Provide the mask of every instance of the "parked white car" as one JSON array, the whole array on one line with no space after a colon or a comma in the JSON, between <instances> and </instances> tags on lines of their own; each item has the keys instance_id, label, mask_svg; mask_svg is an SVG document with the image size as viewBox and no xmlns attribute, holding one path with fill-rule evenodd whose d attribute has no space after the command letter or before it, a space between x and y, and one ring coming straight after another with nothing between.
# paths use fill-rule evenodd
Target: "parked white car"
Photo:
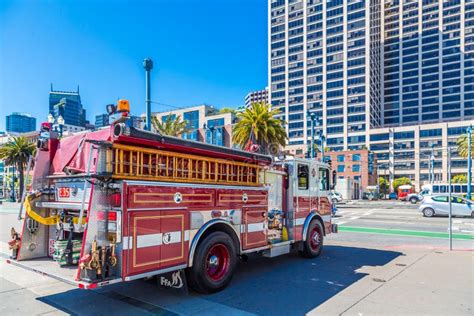
<instances>
[{"instance_id":1,"label":"parked white car","mask_svg":"<svg viewBox=\"0 0 474 316\"><path fill-rule=\"evenodd\" d=\"M425 195L419 207L419 211L426 217L431 217L435 215L449 215L449 194L438 194L436 195ZM474 217L474 201L456 195L452 195L452 215L457 216L469 216Z\"/></svg>"},{"instance_id":2,"label":"parked white car","mask_svg":"<svg viewBox=\"0 0 474 316\"><path fill-rule=\"evenodd\" d=\"M428 190L424 190L418 193L412 193L407 195L406 200L412 202L410 203L415 204L423 200L424 196L431 194L432 193Z\"/></svg>"},{"instance_id":3,"label":"parked white car","mask_svg":"<svg viewBox=\"0 0 474 316\"><path fill-rule=\"evenodd\" d=\"M334 192L330 192L329 197L333 203L338 203L342 201L343 199L342 195L338 192L332 191Z\"/></svg>"}]
</instances>

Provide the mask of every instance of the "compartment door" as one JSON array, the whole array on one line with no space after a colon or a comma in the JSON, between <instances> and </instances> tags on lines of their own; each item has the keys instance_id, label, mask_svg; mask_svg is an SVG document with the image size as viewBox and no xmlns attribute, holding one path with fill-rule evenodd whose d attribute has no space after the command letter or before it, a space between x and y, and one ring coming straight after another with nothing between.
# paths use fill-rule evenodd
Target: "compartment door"
<instances>
[{"instance_id":1,"label":"compartment door","mask_svg":"<svg viewBox=\"0 0 474 316\"><path fill-rule=\"evenodd\" d=\"M134 211L129 213L128 222L129 234L131 235L123 239L127 241L124 250L127 263L126 262L127 275L134 275L160 269L161 265L161 248L162 242L161 219L163 215L160 211Z\"/></svg>"},{"instance_id":2,"label":"compartment door","mask_svg":"<svg viewBox=\"0 0 474 316\"><path fill-rule=\"evenodd\" d=\"M248 249L255 248L267 245L267 209L263 207L247 208L248 207L242 209L243 215L243 231L241 235L243 250Z\"/></svg>"}]
</instances>

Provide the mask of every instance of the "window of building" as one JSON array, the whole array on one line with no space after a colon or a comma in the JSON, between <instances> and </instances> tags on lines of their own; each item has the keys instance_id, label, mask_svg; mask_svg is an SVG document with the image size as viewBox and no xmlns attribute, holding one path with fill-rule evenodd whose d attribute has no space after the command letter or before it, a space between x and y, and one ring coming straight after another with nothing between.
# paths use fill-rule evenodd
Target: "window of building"
<instances>
[{"instance_id":1,"label":"window of building","mask_svg":"<svg viewBox=\"0 0 474 316\"><path fill-rule=\"evenodd\" d=\"M361 161L361 154L353 154L352 157L352 161Z\"/></svg>"},{"instance_id":2,"label":"window of building","mask_svg":"<svg viewBox=\"0 0 474 316\"><path fill-rule=\"evenodd\" d=\"M340 172L341 173L345 171L345 166L343 165L338 165L337 168L337 172Z\"/></svg>"},{"instance_id":3,"label":"window of building","mask_svg":"<svg viewBox=\"0 0 474 316\"><path fill-rule=\"evenodd\" d=\"M345 158L345 155L338 155L337 157L337 161L340 162L344 162Z\"/></svg>"},{"instance_id":4,"label":"window of building","mask_svg":"<svg viewBox=\"0 0 474 316\"><path fill-rule=\"evenodd\" d=\"M352 171L355 172L360 172L360 166L359 164L355 164L354 166L353 164Z\"/></svg>"}]
</instances>

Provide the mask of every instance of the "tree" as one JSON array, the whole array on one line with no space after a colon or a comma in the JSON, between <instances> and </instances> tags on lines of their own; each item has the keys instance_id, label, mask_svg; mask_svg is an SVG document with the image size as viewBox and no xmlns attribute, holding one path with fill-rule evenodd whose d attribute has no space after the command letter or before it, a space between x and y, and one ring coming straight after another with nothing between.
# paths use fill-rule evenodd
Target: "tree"
<instances>
[{"instance_id":1,"label":"tree","mask_svg":"<svg viewBox=\"0 0 474 316\"><path fill-rule=\"evenodd\" d=\"M388 193L390 185L389 184L389 183L385 177L379 177L379 189L381 193L386 194Z\"/></svg>"},{"instance_id":2,"label":"tree","mask_svg":"<svg viewBox=\"0 0 474 316\"><path fill-rule=\"evenodd\" d=\"M220 109L219 113L221 114L230 113L235 114L236 112L236 110L232 108L226 107L221 109Z\"/></svg>"},{"instance_id":3,"label":"tree","mask_svg":"<svg viewBox=\"0 0 474 316\"><path fill-rule=\"evenodd\" d=\"M396 193L398 191L398 187L402 185L411 185L412 183L410 179L406 177L400 177L402 178L398 178L393 181L393 188Z\"/></svg>"},{"instance_id":4,"label":"tree","mask_svg":"<svg viewBox=\"0 0 474 316\"><path fill-rule=\"evenodd\" d=\"M237 144L242 148L245 148L249 142L259 145L259 151L266 154L277 154L280 147L285 145L288 138L283 124L285 123L274 117L280 111L276 110L271 110L270 105L263 102L258 103L253 103L247 108L241 112L236 113L238 121L234 127L233 134L233 142Z\"/></svg>"},{"instance_id":5,"label":"tree","mask_svg":"<svg viewBox=\"0 0 474 316\"><path fill-rule=\"evenodd\" d=\"M34 155L36 150L36 145L23 136L17 137L12 137L12 139L0 147L0 159L4 161L6 165L14 166L18 170L19 178L19 192L20 198L23 194L24 180L24 172L28 161L30 156Z\"/></svg>"},{"instance_id":6,"label":"tree","mask_svg":"<svg viewBox=\"0 0 474 316\"><path fill-rule=\"evenodd\" d=\"M190 131L187 127L188 122L186 120L182 120L180 115L173 117L169 115L165 121L161 120L161 121L155 116L151 117L153 127L156 131L163 135L178 137L181 135Z\"/></svg>"},{"instance_id":7,"label":"tree","mask_svg":"<svg viewBox=\"0 0 474 316\"><path fill-rule=\"evenodd\" d=\"M452 177L452 183L467 183L467 176L463 174L459 174Z\"/></svg>"},{"instance_id":8,"label":"tree","mask_svg":"<svg viewBox=\"0 0 474 316\"><path fill-rule=\"evenodd\" d=\"M467 133L458 137L457 142L457 148L458 152L463 158L467 158L468 154L468 137ZM474 146L472 146L471 151L471 152L474 157ZM474 136L473 134L470 135Z\"/></svg>"}]
</instances>

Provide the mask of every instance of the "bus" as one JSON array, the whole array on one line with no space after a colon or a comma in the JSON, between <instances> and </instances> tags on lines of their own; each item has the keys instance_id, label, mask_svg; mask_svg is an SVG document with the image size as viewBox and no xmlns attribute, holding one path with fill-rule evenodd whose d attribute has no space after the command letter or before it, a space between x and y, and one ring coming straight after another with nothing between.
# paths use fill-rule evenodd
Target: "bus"
<instances>
[{"instance_id":1,"label":"bus","mask_svg":"<svg viewBox=\"0 0 474 316\"><path fill-rule=\"evenodd\" d=\"M447 183L437 183L433 184L426 184L422 186L422 191L428 191L430 195L431 194L442 193L449 193L449 184ZM461 194L463 195L467 193L468 189L468 184L456 183L452 183L451 186L451 192L455 194ZM471 189L473 185L471 182Z\"/></svg>"}]
</instances>

